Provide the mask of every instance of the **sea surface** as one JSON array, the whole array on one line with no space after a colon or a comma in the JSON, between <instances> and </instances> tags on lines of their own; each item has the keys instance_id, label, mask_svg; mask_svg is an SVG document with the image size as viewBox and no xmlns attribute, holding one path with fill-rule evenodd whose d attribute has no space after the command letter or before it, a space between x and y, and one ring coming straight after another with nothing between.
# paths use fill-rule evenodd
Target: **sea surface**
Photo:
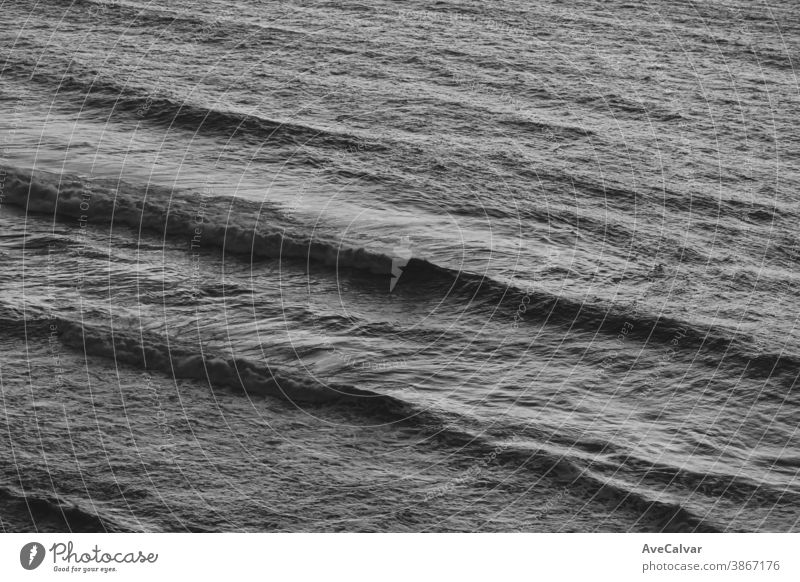
<instances>
[{"instance_id":1,"label":"sea surface","mask_svg":"<svg viewBox=\"0 0 800 582\"><path fill-rule=\"evenodd\" d=\"M800 332L797 328L800 194L800 13L795 2L535 0L409 2L105 1L16 0L0 2L0 531L797 531L800 505Z\"/></svg>"}]
</instances>

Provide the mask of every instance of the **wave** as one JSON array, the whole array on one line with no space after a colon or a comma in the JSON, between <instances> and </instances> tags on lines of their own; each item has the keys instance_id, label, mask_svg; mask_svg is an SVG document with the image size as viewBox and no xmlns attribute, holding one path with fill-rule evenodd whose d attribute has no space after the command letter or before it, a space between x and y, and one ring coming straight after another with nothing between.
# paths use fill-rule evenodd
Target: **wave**
<instances>
[{"instance_id":1,"label":"wave","mask_svg":"<svg viewBox=\"0 0 800 582\"><path fill-rule=\"evenodd\" d=\"M635 189L626 184L605 179L601 182L591 176L574 173L565 174L542 168L532 170L524 168L516 170L524 178L555 185L568 192L579 191L582 196L590 196L607 207L615 209L624 215L632 208L647 200L654 208L668 210L676 215L691 214L694 220L699 216L713 216L715 229L723 229L728 226L722 218L730 219L731 223L752 222L768 226L778 216L786 218L794 217L795 213L791 207L772 198L764 202L733 197L722 197L716 192L708 193L701 190L686 192L669 188L662 184L652 185L640 184ZM608 220L592 221L592 216L580 216L581 227L586 229L587 223L591 231L607 235ZM513 157L498 155L498 161L510 167L519 169L520 165ZM555 213L557 218L573 226L578 226L578 216L573 212L562 217ZM679 238L670 237L669 243L679 247L686 244ZM619 240L633 240L632 232L627 229ZM659 233L659 237L665 238L669 233ZM733 230L733 234L739 234L739 230Z\"/></svg>"},{"instance_id":2,"label":"wave","mask_svg":"<svg viewBox=\"0 0 800 582\"><path fill-rule=\"evenodd\" d=\"M299 378L269 365L241 358L227 359L191 350L167 346L160 338L143 336L139 338L126 336L116 332L108 333L80 324L61 319L56 325L61 342L88 355L112 359L116 362L140 368L166 373L177 379L185 379L205 381L213 388L226 388L252 395L267 396L304 404L345 404L367 409L376 414L391 414L394 418L401 417L407 412L407 404L397 399L347 385L322 384L313 379Z\"/></svg>"},{"instance_id":3,"label":"wave","mask_svg":"<svg viewBox=\"0 0 800 582\"><path fill-rule=\"evenodd\" d=\"M4 527L8 531L66 532L75 533L94 533L98 532L115 533L131 531L112 520L81 508L76 504L56 496L50 496L40 493L34 494L28 493L24 494L9 487L0 487L0 505Z\"/></svg>"},{"instance_id":4,"label":"wave","mask_svg":"<svg viewBox=\"0 0 800 582\"><path fill-rule=\"evenodd\" d=\"M517 130L528 132L535 134L552 133L562 139L579 139L588 138L596 135L596 132L584 127L561 124L549 121L522 119L517 117L509 119L501 118L499 123Z\"/></svg>"},{"instance_id":5,"label":"wave","mask_svg":"<svg viewBox=\"0 0 800 582\"><path fill-rule=\"evenodd\" d=\"M279 398L300 404L345 405L386 421L421 426L443 426L441 418L406 401L345 385L322 385L317 382L288 377L285 373L244 359L225 359L167 348L158 343L102 333L78 324L61 321L59 327L61 342L90 355L112 359L116 362L163 372L177 378L208 382L212 388L229 388L246 394ZM659 531L677 532L684 531L719 531L715 526L696 516L680 505L653 500L593 474L564 457L522 449L508 449L495 454L501 462L514 461L535 472L565 484L575 493L581 492L593 500L612 504L615 509L626 508L640 513L640 520L644 520ZM462 452L467 451L477 458L485 458L500 447L485 438L462 431L451 424L448 429L439 429L429 437L440 444L458 447Z\"/></svg>"},{"instance_id":6,"label":"wave","mask_svg":"<svg viewBox=\"0 0 800 582\"><path fill-rule=\"evenodd\" d=\"M767 506L775 506L779 504L796 505L800 498L797 493L786 489L775 489L767 486L742 473L736 474L709 473L692 469L685 465L677 467L628 455L608 457L608 462L624 464L626 468L634 471L642 485L652 481L683 487L687 490L716 498L724 497L742 503L757 501Z\"/></svg>"},{"instance_id":7,"label":"wave","mask_svg":"<svg viewBox=\"0 0 800 582\"><path fill-rule=\"evenodd\" d=\"M396 257L359 247L348 247L339 241L308 236L299 225L271 206L234 198L199 197L191 192L180 193L151 186L139 187L121 182L89 181L71 176L0 167L5 174L4 202L34 212L76 221L77 226L107 227L120 226L181 241L190 248L213 249L251 259L274 259L308 267L314 265L340 272L350 270L384 278L392 277L398 269ZM617 306L581 300L555 294L534 286L527 289L498 281L487 276L442 266L414 256L401 267L403 276L398 279L398 292L417 295L445 289L449 297L462 299L474 305L484 304L492 311L515 319L616 336L625 328L628 336L645 342L655 340L676 345L681 350L709 350L717 360L721 354L755 374L775 373L800 367L800 357L792 354L766 352L755 355L748 348L753 340L717 326L699 326L694 323L644 311L637 306Z\"/></svg>"},{"instance_id":8,"label":"wave","mask_svg":"<svg viewBox=\"0 0 800 582\"><path fill-rule=\"evenodd\" d=\"M58 325L61 341L66 345L92 355L112 359L116 362L158 371L180 378L208 382L212 388L227 388L247 394L278 398L300 404L348 406L387 421L418 426L444 426L443 419L434 412L419 408L411 402L346 385L322 384L315 380L290 377L288 373L244 359L227 359L166 347L157 339L141 340L116 334L106 334L76 323L60 321ZM576 491L582 491L594 499L635 510L659 531L718 531L715 526L696 516L680 505L653 500L583 469L565 457L543 452L509 448L496 454L501 461L514 460L527 468L564 483ZM431 437L437 442L469 451L484 458L498 447L486 438L463 431L451 424L446 430L439 429Z\"/></svg>"},{"instance_id":9,"label":"wave","mask_svg":"<svg viewBox=\"0 0 800 582\"><path fill-rule=\"evenodd\" d=\"M324 384L314 379L297 377L296 373L241 358L225 359L212 354L166 344L158 335L135 336L117 332L110 333L84 324L58 319L53 322L34 320L26 322L32 332L47 325L56 327L59 340L66 346L90 356L113 360L115 364L150 370L178 379L194 380L215 390L224 389L248 395L282 399L300 405L345 407L355 413L385 422L416 427L430 442L450 448L454 447L474 458L496 458L498 462L513 464L564 485L575 495L582 495L591 501L635 512L651 529L668 532L693 531L719 531L717 526L694 514L681 504L659 501L634 487L605 477L556 452L499 444L488 434L472 434L446 418L446 413L424 408L412 402L343 384ZM69 516L79 528L119 528L118 524L109 524L99 518L73 511ZM53 514L61 505L51 504L42 506ZM664 467L653 474L657 481Z\"/></svg>"},{"instance_id":10,"label":"wave","mask_svg":"<svg viewBox=\"0 0 800 582\"><path fill-rule=\"evenodd\" d=\"M277 44L293 40L300 36L304 37L311 36L308 32L289 29L275 24L270 25L244 20L237 20L229 16L221 17L215 15L213 19L205 18L199 13L174 10L149 3L145 4L129 3L118 0L74 0L72 5L86 7L88 15L94 19L101 17L106 20L116 20L126 28L140 27L169 29L171 34L186 33L191 42L213 42L221 38L240 40L243 28L271 33L267 38ZM286 35L286 39L275 38L276 34Z\"/></svg>"},{"instance_id":11,"label":"wave","mask_svg":"<svg viewBox=\"0 0 800 582\"><path fill-rule=\"evenodd\" d=\"M75 219L81 225L100 227L122 226L185 240L192 248L216 248L232 254L248 256L253 259L285 259L345 269L350 268L378 275L391 276L393 259L386 255L359 248L342 248L339 243L287 232L289 225L280 214L266 206L238 199L206 197L200 199L173 195L171 191L148 186L142 190L127 184L115 182L113 188L105 181L88 181L45 173L6 168L4 202L34 212L61 218Z\"/></svg>"},{"instance_id":12,"label":"wave","mask_svg":"<svg viewBox=\"0 0 800 582\"><path fill-rule=\"evenodd\" d=\"M134 120L187 129L193 133L200 132L213 135L221 135L227 138L234 135L241 139L249 139L261 145L296 148L310 146L343 150L354 150L376 152L387 149L373 139L366 141L354 135L293 121L272 119L244 112L223 109L195 102L183 101L166 94L157 80L155 88L138 87L126 83L122 85L96 71L49 71L34 70L25 63L11 61L4 72L4 78L16 77L25 82L36 82L49 88L57 88L59 94L72 93L76 104L82 108L93 107L109 111L111 115L125 115Z\"/></svg>"}]
</instances>

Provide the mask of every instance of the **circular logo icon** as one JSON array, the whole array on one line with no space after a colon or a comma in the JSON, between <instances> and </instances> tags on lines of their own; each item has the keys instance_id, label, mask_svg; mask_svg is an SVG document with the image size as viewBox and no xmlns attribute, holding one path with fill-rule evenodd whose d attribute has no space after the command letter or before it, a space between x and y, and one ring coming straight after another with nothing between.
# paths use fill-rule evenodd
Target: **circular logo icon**
<instances>
[{"instance_id":1,"label":"circular logo icon","mask_svg":"<svg viewBox=\"0 0 800 582\"><path fill-rule=\"evenodd\" d=\"M20 552L20 562L23 568L27 570L33 570L40 566L45 557L45 549L42 544L35 542L24 544Z\"/></svg>"}]
</instances>

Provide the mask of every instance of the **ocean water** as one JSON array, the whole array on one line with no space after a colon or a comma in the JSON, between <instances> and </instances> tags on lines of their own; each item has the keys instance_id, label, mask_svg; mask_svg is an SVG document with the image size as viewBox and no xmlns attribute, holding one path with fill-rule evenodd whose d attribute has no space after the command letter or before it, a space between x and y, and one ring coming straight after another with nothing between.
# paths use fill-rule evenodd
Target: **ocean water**
<instances>
[{"instance_id":1,"label":"ocean water","mask_svg":"<svg viewBox=\"0 0 800 582\"><path fill-rule=\"evenodd\" d=\"M451 1L428 3L20 0L0 3L0 419L0 529L20 531L797 531L800 486L798 280L799 100L800 15L792 2Z\"/></svg>"}]
</instances>

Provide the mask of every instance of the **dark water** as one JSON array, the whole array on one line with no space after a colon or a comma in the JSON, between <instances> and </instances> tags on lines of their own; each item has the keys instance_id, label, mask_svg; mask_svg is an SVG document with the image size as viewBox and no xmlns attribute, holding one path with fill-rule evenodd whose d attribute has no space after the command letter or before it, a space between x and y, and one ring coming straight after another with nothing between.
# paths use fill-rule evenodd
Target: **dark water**
<instances>
[{"instance_id":1,"label":"dark water","mask_svg":"<svg viewBox=\"0 0 800 582\"><path fill-rule=\"evenodd\" d=\"M797 531L800 494L797 297L800 141L797 134L800 19L792 2L463 2L411 3L107 2L3 2L0 6L0 258L0 382L2 389L0 525L4 530L147 531Z\"/></svg>"}]
</instances>

